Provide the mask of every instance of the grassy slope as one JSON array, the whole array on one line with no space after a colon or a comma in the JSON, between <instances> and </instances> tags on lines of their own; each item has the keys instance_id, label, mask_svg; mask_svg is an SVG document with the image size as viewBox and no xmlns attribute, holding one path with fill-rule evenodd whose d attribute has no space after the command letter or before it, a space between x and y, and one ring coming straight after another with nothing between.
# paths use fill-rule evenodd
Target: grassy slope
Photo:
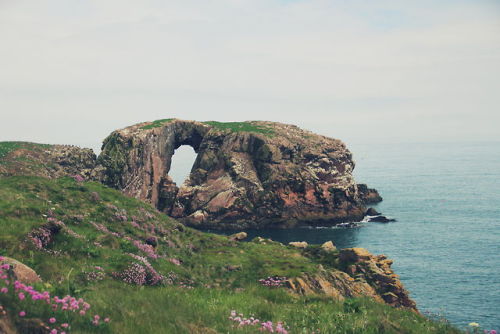
<instances>
[{"instance_id":1,"label":"grassy slope","mask_svg":"<svg viewBox=\"0 0 500 334\"><path fill-rule=\"evenodd\" d=\"M13 257L35 269L45 281L45 288L60 296L68 294L85 298L92 306L92 312L110 316L112 320L108 326L94 328L86 318L73 320L73 333L96 332L129 333L253 333L255 329L234 329L227 318L230 310L234 309L247 315L255 315L262 320L283 321L291 328L291 333L309 333L319 329L321 333L456 333L445 324L429 321L408 311L398 310L366 300L350 300L343 303L317 297L298 297L290 295L280 288L274 289L259 286L256 280L272 275L295 276L305 271L314 272L318 263L316 259L305 257L295 249L276 244L236 243L225 237L202 233L185 227L155 210L150 206L97 183L78 183L70 178L52 180L36 177L17 177L0 178L0 255ZM131 286L112 277L112 273L124 270L133 260L129 254L146 255L123 236L141 240L154 235L160 238L155 252L162 258L149 260L158 272L171 278L171 284L160 286ZM64 222L66 227L57 234L45 251L37 250L27 238L29 232L46 224L48 214ZM15 313L28 306L0 294L0 304ZM95 266L104 267L105 277L102 281L86 281L85 272L92 271ZM45 319L50 316L50 311L33 307L29 314ZM112 232L121 233L121 238L99 230L89 222L100 223ZM179 259L182 265L175 265L168 259ZM228 270L228 266L234 266L238 270ZM329 262L323 259L322 263L327 267ZM132 220L140 224L134 226Z\"/></svg>"}]
</instances>

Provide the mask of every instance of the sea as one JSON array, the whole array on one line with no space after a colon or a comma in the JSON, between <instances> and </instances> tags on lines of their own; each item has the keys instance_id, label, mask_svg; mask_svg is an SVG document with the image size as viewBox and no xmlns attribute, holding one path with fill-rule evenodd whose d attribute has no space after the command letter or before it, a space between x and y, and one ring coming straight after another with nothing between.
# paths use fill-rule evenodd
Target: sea
<instances>
[{"instance_id":1,"label":"sea","mask_svg":"<svg viewBox=\"0 0 500 334\"><path fill-rule=\"evenodd\" d=\"M249 230L249 238L260 236L282 242L301 241L317 244L332 240L338 248L363 247L375 254L384 254L394 260L393 268L416 303L421 312L431 317L443 318L460 328L466 328L469 323L478 322L484 330L500 329L500 142L456 142L452 143L347 143L356 161L355 176L358 183L365 183L379 191L384 200L373 207L385 215L398 221L391 223L361 223L355 228L299 228L283 230ZM227 234L235 231L221 231Z\"/></svg>"}]
</instances>

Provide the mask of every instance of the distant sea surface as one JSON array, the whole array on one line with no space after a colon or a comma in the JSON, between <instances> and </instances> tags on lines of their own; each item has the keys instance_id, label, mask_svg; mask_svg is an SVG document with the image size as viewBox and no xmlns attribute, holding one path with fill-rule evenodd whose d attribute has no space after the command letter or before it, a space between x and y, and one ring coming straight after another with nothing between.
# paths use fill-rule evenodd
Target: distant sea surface
<instances>
[{"instance_id":1,"label":"distant sea surface","mask_svg":"<svg viewBox=\"0 0 500 334\"><path fill-rule=\"evenodd\" d=\"M366 183L380 192L384 201L374 207L385 215L396 218L397 222L385 224L370 223L358 228L302 228L283 230L249 230L250 237L260 236L286 243L293 241L305 241L316 244L331 240L340 248L353 247L363 247L376 254L385 254L394 261L393 267L421 311L443 316L457 326L464 327L471 322L478 322L483 329L500 329L500 143L472 143L372 144L368 145L348 144L356 162L355 177L359 183Z\"/></svg>"}]
</instances>

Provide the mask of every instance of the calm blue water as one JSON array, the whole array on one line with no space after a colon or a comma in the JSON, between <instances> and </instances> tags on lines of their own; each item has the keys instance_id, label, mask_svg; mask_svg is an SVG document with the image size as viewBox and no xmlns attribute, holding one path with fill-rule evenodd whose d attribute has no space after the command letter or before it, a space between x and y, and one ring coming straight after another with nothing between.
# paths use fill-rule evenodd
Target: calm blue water
<instances>
[{"instance_id":1,"label":"calm blue water","mask_svg":"<svg viewBox=\"0 0 500 334\"><path fill-rule=\"evenodd\" d=\"M386 224L370 223L361 228L347 229L304 229L257 231L249 231L252 237L259 235L283 242L304 240L310 243L321 243L331 239L339 248L350 247L363 247L377 254L383 253L395 260L393 267L416 302L421 311L445 316L450 321L460 327L465 327L470 321L479 322L484 329L500 329L500 143L424 144L349 145L357 164L355 175L358 180L378 189L385 200L375 208L386 215L396 218L398 222Z\"/></svg>"}]
</instances>

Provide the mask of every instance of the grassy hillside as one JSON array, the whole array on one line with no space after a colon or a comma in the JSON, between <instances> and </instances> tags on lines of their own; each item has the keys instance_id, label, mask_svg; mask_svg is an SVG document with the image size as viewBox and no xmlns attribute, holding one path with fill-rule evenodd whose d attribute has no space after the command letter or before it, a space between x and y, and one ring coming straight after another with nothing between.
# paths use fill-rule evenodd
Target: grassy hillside
<instances>
[{"instance_id":1,"label":"grassy hillside","mask_svg":"<svg viewBox=\"0 0 500 334\"><path fill-rule=\"evenodd\" d=\"M258 333L262 325L239 325L238 316L258 318L262 322L270 320L275 331L279 321L290 333L454 333L459 332L444 323L430 321L412 312L392 308L366 299L350 299L342 303L321 297L306 297L291 295L282 287L265 287L258 281L270 276L294 277L303 272L316 272L319 262L325 267L335 267L335 254L309 253L276 243L236 242L226 237L199 232L186 227L158 212L150 206L97 183L76 181L72 178L48 179L37 177L16 176L0 178L0 255L14 258L34 269L44 280L29 291L49 292L51 296L83 298L91 307L83 314L59 308L54 310L45 302L28 298L20 299L19 290L15 294L11 286L0 280L0 288L5 287L10 291L0 294L0 304L18 328L41 321L53 330L75 333ZM64 323L71 324L69 329L60 326ZM238 314L229 319L232 309ZM49 323L53 316L55 323Z\"/></svg>"}]
</instances>

